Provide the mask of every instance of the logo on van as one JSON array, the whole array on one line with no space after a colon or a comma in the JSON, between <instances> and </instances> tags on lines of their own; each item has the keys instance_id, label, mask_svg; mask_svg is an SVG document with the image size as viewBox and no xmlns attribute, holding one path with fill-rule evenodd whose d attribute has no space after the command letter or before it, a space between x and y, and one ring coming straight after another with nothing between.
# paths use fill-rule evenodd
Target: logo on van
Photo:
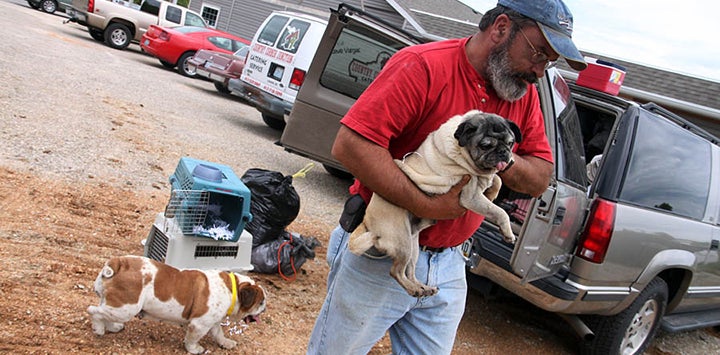
<instances>
[{"instance_id":1,"label":"logo on van","mask_svg":"<svg viewBox=\"0 0 720 355\"><path fill-rule=\"evenodd\" d=\"M282 39L278 46L280 49L291 52L295 52L296 48L299 43L300 33L300 29L296 27L288 26L286 30L287 33Z\"/></svg>"},{"instance_id":2,"label":"logo on van","mask_svg":"<svg viewBox=\"0 0 720 355\"><path fill-rule=\"evenodd\" d=\"M379 52L375 61L364 62L354 59L349 63L349 76L355 79L356 82L366 82L368 83L374 80L391 56L391 54L387 52Z\"/></svg>"}]
</instances>

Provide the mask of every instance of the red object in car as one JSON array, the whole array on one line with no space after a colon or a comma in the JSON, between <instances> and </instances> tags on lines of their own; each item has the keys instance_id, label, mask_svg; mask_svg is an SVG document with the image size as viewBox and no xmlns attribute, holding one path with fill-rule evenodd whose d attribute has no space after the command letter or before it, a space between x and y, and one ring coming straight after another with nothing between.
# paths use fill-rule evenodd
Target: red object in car
<instances>
[{"instance_id":1,"label":"red object in car","mask_svg":"<svg viewBox=\"0 0 720 355\"><path fill-rule=\"evenodd\" d=\"M191 77L195 76L195 71L187 66L187 61L199 50L209 50L232 54L244 45L249 45L249 41L226 32L212 29L192 26L162 27L155 25L150 25L147 31L142 37L140 45L144 51L159 59L162 65L168 68L176 67L180 74Z\"/></svg>"}]
</instances>

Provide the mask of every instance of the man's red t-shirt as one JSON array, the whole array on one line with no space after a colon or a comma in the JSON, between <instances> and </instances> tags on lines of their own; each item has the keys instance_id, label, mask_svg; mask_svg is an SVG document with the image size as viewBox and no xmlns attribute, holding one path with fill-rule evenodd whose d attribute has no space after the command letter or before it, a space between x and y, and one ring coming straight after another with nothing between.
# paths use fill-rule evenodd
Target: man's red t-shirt
<instances>
[{"instance_id":1,"label":"man's red t-shirt","mask_svg":"<svg viewBox=\"0 0 720 355\"><path fill-rule=\"evenodd\" d=\"M531 155L552 162L552 154L545 133L545 129L537 92L533 85L528 85L528 94L513 103L499 99L493 90L486 87L486 83L470 64L465 51L465 46L469 38L448 40L407 47L393 55L381 72L351 108L340 122L373 142L388 149L394 159L400 159L407 153L416 150L428 135L451 117L475 109L500 115L513 121L521 128L522 142L515 147L514 153L518 155ZM453 220L441 220L420 234L420 244L431 247L449 247L461 244L478 228L484 217L469 211L461 217ZM353 194L360 194L367 203L373 193L356 179L349 191Z\"/></svg>"}]
</instances>

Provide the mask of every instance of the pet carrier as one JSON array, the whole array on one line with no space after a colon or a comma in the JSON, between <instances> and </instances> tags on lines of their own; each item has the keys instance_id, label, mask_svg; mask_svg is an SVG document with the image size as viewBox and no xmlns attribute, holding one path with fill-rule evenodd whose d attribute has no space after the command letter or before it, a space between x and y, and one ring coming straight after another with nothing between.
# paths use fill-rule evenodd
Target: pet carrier
<instances>
[{"instance_id":1,"label":"pet carrier","mask_svg":"<svg viewBox=\"0 0 720 355\"><path fill-rule=\"evenodd\" d=\"M144 256L181 269L189 268L200 269L218 269L244 273L254 269L251 263L252 241L252 235L242 229L236 241L223 241L215 240L204 237L189 236L182 232L182 228L177 222L176 218L167 218L163 213L159 213L144 244Z\"/></svg>"},{"instance_id":2,"label":"pet carrier","mask_svg":"<svg viewBox=\"0 0 720 355\"><path fill-rule=\"evenodd\" d=\"M171 196L165 211L165 217L173 220L183 235L210 238L220 241L237 242L247 224L252 218L250 207L251 192L232 170L227 166L186 157L182 157L174 173L169 179L172 187Z\"/></svg>"}]
</instances>

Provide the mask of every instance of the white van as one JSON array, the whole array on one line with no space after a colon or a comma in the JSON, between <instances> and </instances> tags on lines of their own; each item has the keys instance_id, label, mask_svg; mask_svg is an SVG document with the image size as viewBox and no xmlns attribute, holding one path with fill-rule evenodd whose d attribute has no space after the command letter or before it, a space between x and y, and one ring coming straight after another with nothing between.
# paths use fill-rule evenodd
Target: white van
<instances>
[{"instance_id":1,"label":"white van","mask_svg":"<svg viewBox=\"0 0 720 355\"><path fill-rule=\"evenodd\" d=\"M274 11L263 23L254 36L251 45L241 77L229 81L228 86L233 93L245 99L257 108L262 114L263 121L271 128L282 130L285 125L285 115L289 115L298 92L327 25L327 20L303 14L284 11Z\"/></svg>"}]
</instances>

